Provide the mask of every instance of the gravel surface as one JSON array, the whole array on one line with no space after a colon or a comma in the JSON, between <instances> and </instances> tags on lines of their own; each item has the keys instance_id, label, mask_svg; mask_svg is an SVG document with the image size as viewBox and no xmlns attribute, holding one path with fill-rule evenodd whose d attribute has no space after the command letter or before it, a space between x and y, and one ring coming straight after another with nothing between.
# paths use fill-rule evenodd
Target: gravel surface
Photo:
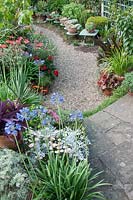
<instances>
[{"instance_id":1,"label":"gravel surface","mask_svg":"<svg viewBox=\"0 0 133 200\"><path fill-rule=\"evenodd\" d=\"M34 26L35 30L39 32L41 31L51 40L52 40L57 49L57 54L55 58L55 63L59 71L59 77L57 78L52 86L50 93L55 92L59 92L60 93L64 96L65 100L63 107L68 110L77 110L85 111L94 108L100 104L103 100L105 97L98 91L97 84L98 71L97 62L97 54L88 52L77 51L74 46L68 44L64 42L62 38L56 33L55 32L39 26ZM50 97L50 94L46 97L46 103L47 105Z\"/></svg>"}]
</instances>

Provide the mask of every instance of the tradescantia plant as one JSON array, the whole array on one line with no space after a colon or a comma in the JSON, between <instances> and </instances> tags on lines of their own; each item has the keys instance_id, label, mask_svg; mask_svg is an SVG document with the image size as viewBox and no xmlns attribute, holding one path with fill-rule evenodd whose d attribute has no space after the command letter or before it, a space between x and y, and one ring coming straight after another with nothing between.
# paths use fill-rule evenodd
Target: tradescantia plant
<instances>
[{"instance_id":1,"label":"tradescantia plant","mask_svg":"<svg viewBox=\"0 0 133 200\"><path fill-rule=\"evenodd\" d=\"M9 100L5 100L7 101L0 101L0 135L3 135L5 132L6 123L10 123L10 122L14 123L15 122L19 127L20 122L18 119L17 121L16 114L17 113L19 112L19 108L20 110L23 106L19 104L16 104L16 103Z\"/></svg>"}]
</instances>

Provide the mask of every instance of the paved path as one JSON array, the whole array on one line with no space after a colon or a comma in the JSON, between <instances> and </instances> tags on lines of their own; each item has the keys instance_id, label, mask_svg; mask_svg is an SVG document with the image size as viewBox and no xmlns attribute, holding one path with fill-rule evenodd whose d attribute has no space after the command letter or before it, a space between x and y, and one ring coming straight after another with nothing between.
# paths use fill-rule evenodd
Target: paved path
<instances>
[{"instance_id":1,"label":"paved path","mask_svg":"<svg viewBox=\"0 0 133 200\"><path fill-rule=\"evenodd\" d=\"M62 94L66 100L64 104L64 108L69 110L73 110L78 109L82 111L85 111L94 108L100 104L103 100L105 97L98 90L97 83L98 75L97 58L97 54L95 53L86 52L78 51L75 49L73 45L69 45L63 41L63 38L53 31L52 31L48 29L37 26L34 26L35 28L38 32L42 31L44 35L45 35L51 40L52 40L54 44L57 49L56 64L59 70L59 76L52 87L51 86L52 89L51 93L54 92L58 92ZM47 97L49 100L49 95Z\"/></svg>"},{"instance_id":2,"label":"paved path","mask_svg":"<svg viewBox=\"0 0 133 200\"><path fill-rule=\"evenodd\" d=\"M104 171L105 180L113 184L108 187L108 186L104 188L104 193L108 200L133 200L133 97L126 95L110 106L102 111L85 120L85 123L87 127L88 132L88 136L91 140L92 144L90 147L90 157L92 165L97 169Z\"/></svg>"}]
</instances>

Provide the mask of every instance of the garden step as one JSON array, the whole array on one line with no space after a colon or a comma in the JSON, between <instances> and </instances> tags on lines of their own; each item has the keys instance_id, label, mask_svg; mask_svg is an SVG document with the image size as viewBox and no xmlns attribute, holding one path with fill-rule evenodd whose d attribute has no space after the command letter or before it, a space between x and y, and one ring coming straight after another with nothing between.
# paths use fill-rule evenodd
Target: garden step
<instances>
[{"instance_id":1,"label":"garden step","mask_svg":"<svg viewBox=\"0 0 133 200\"><path fill-rule=\"evenodd\" d=\"M91 117L85 120L85 124L87 128L88 136L91 141L90 150L90 160L91 164L95 169L100 171L104 170L102 177L102 179L104 174L104 180L112 184L112 186L106 186L103 190L107 200L133 200L133 99L130 95L126 95L113 104L108 107L102 111L97 113Z\"/></svg>"}]
</instances>

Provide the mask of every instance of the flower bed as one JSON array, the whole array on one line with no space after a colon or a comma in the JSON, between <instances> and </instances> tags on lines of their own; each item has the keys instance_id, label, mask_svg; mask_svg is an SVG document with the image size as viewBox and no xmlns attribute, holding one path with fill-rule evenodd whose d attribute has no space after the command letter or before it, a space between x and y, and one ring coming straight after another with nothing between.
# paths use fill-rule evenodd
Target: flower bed
<instances>
[{"instance_id":1,"label":"flower bed","mask_svg":"<svg viewBox=\"0 0 133 200\"><path fill-rule=\"evenodd\" d=\"M52 200L54 198L58 200L60 191L60 198L66 198L74 200L78 199L82 197L83 199L96 197L99 199L103 197L102 193L98 192L93 189L104 185L102 181L95 183L95 181L99 174L92 175L91 169L88 162L88 148L89 142L82 124L83 116L79 110L66 115L61 112L61 105L64 101L64 97L58 93L54 93L51 97L51 103L56 105L57 111L52 111L41 105L26 107L20 107L8 110L8 114L3 108L3 118L1 118L1 124L2 130L0 127L1 134L8 138L10 143L13 140L18 150L18 154L11 151L6 151L6 156L8 160L8 154L11 157L16 154L16 160L11 160L11 168L15 162L17 162L18 168L16 176L14 178L14 184L12 185L14 193L11 190L10 198L15 198L17 195L17 199L25 199L21 194L25 193L28 199L32 199L36 198L43 199L47 197ZM5 194L2 192L6 189L9 192L12 178L14 171L7 170L8 177L7 182L3 184L3 188L0 192L1 196L9 197L9 193ZM9 102L3 103L6 106L10 105L10 109L14 105ZM20 180L16 177L20 172ZM6 150L0 150L2 154ZM73 195L73 187L76 189ZM18 184L23 181L23 185ZM3 160L3 162L6 167L6 163ZM26 190L27 184L29 189ZM80 187L80 193L78 192ZM21 138L21 143L19 142ZM22 174L22 169L24 170Z\"/></svg>"},{"instance_id":2,"label":"flower bed","mask_svg":"<svg viewBox=\"0 0 133 200\"><path fill-rule=\"evenodd\" d=\"M51 84L52 81L57 77L59 73L53 63L54 57L54 47L50 43L47 38L42 35L38 34L30 33L27 37L17 36L17 37L13 35L5 37L7 38L1 42L3 42L0 46L2 55L0 57L0 63L1 69L0 73L4 76L3 78L5 83L8 78L10 82L11 77L11 73L17 73L17 69L23 68L22 71L26 73L27 78L27 82L29 82L29 87L36 89L38 93L39 92L43 94L47 94L48 93L48 89ZM24 67L25 65L25 69L24 71ZM20 82L19 85L21 84Z\"/></svg>"}]
</instances>

